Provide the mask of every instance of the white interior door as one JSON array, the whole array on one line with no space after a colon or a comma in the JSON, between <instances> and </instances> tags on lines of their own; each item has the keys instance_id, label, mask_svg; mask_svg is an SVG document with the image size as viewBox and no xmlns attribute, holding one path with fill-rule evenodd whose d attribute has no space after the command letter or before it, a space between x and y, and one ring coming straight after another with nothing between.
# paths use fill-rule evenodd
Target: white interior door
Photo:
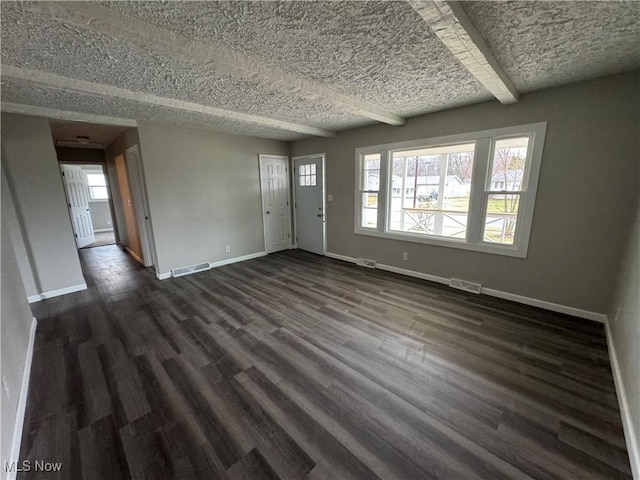
<instances>
[{"instance_id":1,"label":"white interior door","mask_svg":"<svg viewBox=\"0 0 640 480\"><path fill-rule=\"evenodd\" d=\"M324 155L319 155L298 158L294 158L295 211L297 246L301 249L321 255L325 255L325 226L324 203Z\"/></svg>"},{"instance_id":2,"label":"white interior door","mask_svg":"<svg viewBox=\"0 0 640 480\"><path fill-rule=\"evenodd\" d=\"M85 173L80 166L70 165L65 165L61 166L65 186L72 225L75 236L77 247L81 248L95 242L95 237L90 213L88 185Z\"/></svg>"},{"instance_id":3,"label":"white interior door","mask_svg":"<svg viewBox=\"0 0 640 480\"><path fill-rule=\"evenodd\" d=\"M265 242L265 249L267 253L271 253L287 249L291 244L289 185L288 162L288 157L271 155L259 155L260 167Z\"/></svg>"}]
</instances>

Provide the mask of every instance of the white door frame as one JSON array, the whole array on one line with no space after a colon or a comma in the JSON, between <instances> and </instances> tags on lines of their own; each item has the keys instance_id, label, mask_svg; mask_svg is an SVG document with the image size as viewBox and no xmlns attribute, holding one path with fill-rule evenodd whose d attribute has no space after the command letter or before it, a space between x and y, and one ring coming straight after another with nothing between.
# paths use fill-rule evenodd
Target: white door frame
<instances>
[{"instance_id":1,"label":"white door frame","mask_svg":"<svg viewBox=\"0 0 640 480\"><path fill-rule=\"evenodd\" d=\"M326 153L319 153L317 154L312 154L292 157L291 162L291 170L293 173L295 166L295 161L304 159L321 157L322 167L322 195L323 231L322 237L323 247L323 255L326 255L327 251L326 230L326 183L325 185L326 177ZM295 248L298 248L297 235L298 231L297 227L296 202L296 195L295 197L297 177L294 172L292 175L294 214L293 212L294 228L294 242Z\"/></svg>"},{"instance_id":2,"label":"white door frame","mask_svg":"<svg viewBox=\"0 0 640 480\"><path fill-rule=\"evenodd\" d=\"M125 156L130 186L132 195L134 202L134 207L138 229L141 240L141 245L143 257L143 265L147 267L156 265L156 261L153 250L151 239L152 231L150 227L150 217L148 200L141 156L138 145L137 144L125 150ZM135 157L136 161L132 162L131 159Z\"/></svg>"},{"instance_id":3,"label":"white door frame","mask_svg":"<svg viewBox=\"0 0 640 480\"><path fill-rule=\"evenodd\" d=\"M262 180L263 162L266 158L266 157L277 158L285 160L287 167L287 193L288 203L287 216L288 218L287 223L289 238L289 249L291 249L293 244L293 235L291 222L292 212L292 198L290 190L291 188L291 178L292 180L291 172L292 170L289 157L284 155L270 154L259 154L259 174L261 197L261 203L263 223L263 230L265 250L266 252L268 243L267 230L267 219L264 198L263 184Z\"/></svg>"}]
</instances>

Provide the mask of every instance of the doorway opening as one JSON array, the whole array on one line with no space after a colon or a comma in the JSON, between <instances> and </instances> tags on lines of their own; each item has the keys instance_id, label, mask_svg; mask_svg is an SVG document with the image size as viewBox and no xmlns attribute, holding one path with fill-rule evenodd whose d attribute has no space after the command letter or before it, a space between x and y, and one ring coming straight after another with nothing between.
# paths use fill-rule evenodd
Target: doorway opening
<instances>
[{"instance_id":1,"label":"doorway opening","mask_svg":"<svg viewBox=\"0 0 640 480\"><path fill-rule=\"evenodd\" d=\"M113 216L111 211L110 198L106 172L103 165L79 164L69 164L61 163L60 167L63 178L69 211L77 248L88 248L116 244Z\"/></svg>"},{"instance_id":2,"label":"doorway opening","mask_svg":"<svg viewBox=\"0 0 640 480\"><path fill-rule=\"evenodd\" d=\"M139 148L138 132L136 127L105 125L71 121L50 120L50 127L61 171L74 236L79 249L115 244L141 264L146 267L155 265L153 241L144 176Z\"/></svg>"}]
</instances>

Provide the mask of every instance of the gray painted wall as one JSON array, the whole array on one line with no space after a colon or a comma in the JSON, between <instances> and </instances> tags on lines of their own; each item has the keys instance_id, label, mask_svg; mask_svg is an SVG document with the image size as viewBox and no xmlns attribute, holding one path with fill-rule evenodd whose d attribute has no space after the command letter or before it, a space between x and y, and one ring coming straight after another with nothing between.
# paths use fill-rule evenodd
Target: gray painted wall
<instances>
[{"instance_id":1,"label":"gray painted wall","mask_svg":"<svg viewBox=\"0 0 640 480\"><path fill-rule=\"evenodd\" d=\"M636 72L523 95L517 104L505 106L494 101L409 119L403 127L379 125L342 132L334 139L316 138L294 142L291 156L325 152L327 156L326 190L335 200L327 203L327 225L328 251L353 257L363 256L387 264L449 278L454 277L480 282L483 286L528 297L600 313L608 312L622 244L631 216L629 207L636 199L638 188L638 172L639 76ZM547 120L548 126L528 255L527 259L521 259L428 245L363 236L354 234L355 148L364 146L517 125ZM409 253L409 261L400 260L403 250Z\"/></svg>"},{"instance_id":2,"label":"gray painted wall","mask_svg":"<svg viewBox=\"0 0 640 480\"><path fill-rule=\"evenodd\" d=\"M19 397L26 360L32 317L13 247L10 231L13 227L6 222L3 200L3 211L1 223L1 314L0 330L1 356L1 366L0 379L6 376L9 389L9 399L2 392L1 411L1 447L0 461L4 467L4 461L9 460ZM3 468L2 479L7 475Z\"/></svg>"},{"instance_id":3,"label":"gray painted wall","mask_svg":"<svg viewBox=\"0 0 640 480\"><path fill-rule=\"evenodd\" d=\"M16 212L11 190L7 181L7 177L3 159L2 163L1 194L1 212L3 223L3 229L7 230L12 242L15 254L27 297L32 296L38 293L33 273L33 261L26 247L23 234L24 230L21 225L21 221Z\"/></svg>"},{"instance_id":4,"label":"gray painted wall","mask_svg":"<svg viewBox=\"0 0 640 480\"><path fill-rule=\"evenodd\" d=\"M258 157L260 153L289 155L289 145L283 142L182 127L139 122L138 127L156 249L159 273L166 273L172 269L202 262L211 262L264 251L264 244ZM231 253L225 253L225 245L231 245Z\"/></svg>"},{"instance_id":5,"label":"gray painted wall","mask_svg":"<svg viewBox=\"0 0 640 480\"><path fill-rule=\"evenodd\" d=\"M2 114L2 155L7 182L13 194L16 215L20 218L25 247L30 258L33 278L37 294L85 284L81 269L55 151L48 123L44 118L10 114Z\"/></svg>"},{"instance_id":6,"label":"gray painted wall","mask_svg":"<svg viewBox=\"0 0 640 480\"><path fill-rule=\"evenodd\" d=\"M94 230L98 230L113 229L110 210L108 201L91 201L90 204L92 221Z\"/></svg>"},{"instance_id":7,"label":"gray painted wall","mask_svg":"<svg viewBox=\"0 0 640 480\"><path fill-rule=\"evenodd\" d=\"M623 258L620 264L620 274L609 314L610 340L614 345L626 394L630 415L635 429L636 445L640 447L640 278L640 202L636 208L635 217L631 225ZM636 477L640 477L640 470L635 470ZM640 463L640 457L635 460Z\"/></svg>"}]
</instances>

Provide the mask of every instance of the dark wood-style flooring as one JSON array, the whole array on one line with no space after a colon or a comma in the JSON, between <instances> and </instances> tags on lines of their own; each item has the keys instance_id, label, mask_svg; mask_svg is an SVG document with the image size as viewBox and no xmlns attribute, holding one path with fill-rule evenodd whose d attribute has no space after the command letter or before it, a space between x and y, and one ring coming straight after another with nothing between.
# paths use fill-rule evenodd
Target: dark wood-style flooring
<instances>
[{"instance_id":1,"label":"dark wood-style flooring","mask_svg":"<svg viewBox=\"0 0 640 480\"><path fill-rule=\"evenodd\" d=\"M60 474L22 473L18 478L153 479L295 479L371 479L631 478L603 325L482 296L475 296L433 284L293 250L176 279L158 281L151 269L144 269L114 246L82 250L81 255L89 290L34 304L34 313L39 321L20 460L63 462Z\"/></svg>"}]
</instances>

